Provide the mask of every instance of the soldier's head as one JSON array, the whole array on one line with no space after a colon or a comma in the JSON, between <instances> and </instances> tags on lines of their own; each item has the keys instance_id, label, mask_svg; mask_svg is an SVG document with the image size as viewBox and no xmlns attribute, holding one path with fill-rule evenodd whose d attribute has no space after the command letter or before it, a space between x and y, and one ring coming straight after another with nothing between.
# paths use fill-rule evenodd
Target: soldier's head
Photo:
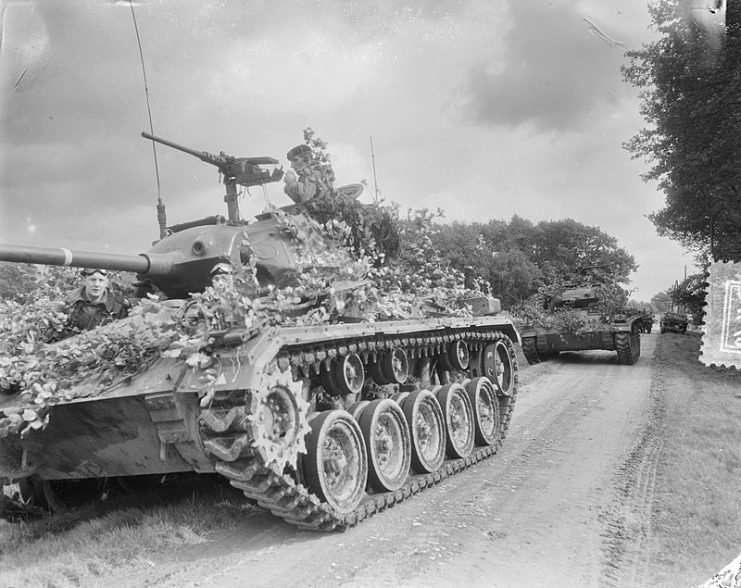
<instances>
[{"instance_id":1,"label":"soldier's head","mask_svg":"<svg viewBox=\"0 0 741 588\"><path fill-rule=\"evenodd\" d=\"M308 145L303 144L295 147L288 151L287 158L290 162L293 169L298 172L308 165L313 159L313 155L311 149Z\"/></svg>"},{"instance_id":2,"label":"soldier's head","mask_svg":"<svg viewBox=\"0 0 741 588\"><path fill-rule=\"evenodd\" d=\"M230 263L219 263L214 266L210 272L213 287L218 290L223 288L233 283L233 269Z\"/></svg>"},{"instance_id":3,"label":"soldier's head","mask_svg":"<svg viewBox=\"0 0 741 588\"><path fill-rule=\"evenodd\" d=\"M87 298L92 301L99 301L104 295L109 283L108 271L104 269L90 269L86 268L81 271L84 283L85 291Z\"/></svg>"}]
</instances>

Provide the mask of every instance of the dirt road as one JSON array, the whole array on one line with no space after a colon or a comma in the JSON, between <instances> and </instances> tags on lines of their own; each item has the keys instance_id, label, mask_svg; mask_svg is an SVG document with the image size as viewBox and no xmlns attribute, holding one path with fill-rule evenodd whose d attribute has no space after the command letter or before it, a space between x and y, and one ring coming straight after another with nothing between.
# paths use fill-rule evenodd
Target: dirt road
<instances>
[{"instance_id":1,"label":"dirt road","mask_svg":"<svg viewBox=\"0 0 741 588\"><path fill-rule=\"evenodd\" d=\"M116 579L116 586L267 586L485 586L643 586L646 550L629 538L647 536L639 527L646 524L652 491L656 455L660 449L651 434L652 421L649 397L653 352L657 335L643 336L643 354L636 366L618 366L615 353L593 352L566 355L554 361L522 369L520 393L509 435L497 456L344 533L318 534L298 531L263 512L253 512L240 521L231 534L188 549L169 565L155 565L138 576Z\"/></svg>"}]
</instances>

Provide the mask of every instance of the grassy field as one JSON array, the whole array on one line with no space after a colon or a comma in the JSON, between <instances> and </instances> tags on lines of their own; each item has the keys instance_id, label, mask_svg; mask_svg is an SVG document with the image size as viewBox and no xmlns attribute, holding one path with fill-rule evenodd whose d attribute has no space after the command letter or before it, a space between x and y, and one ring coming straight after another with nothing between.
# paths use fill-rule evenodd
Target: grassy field
<instances>
[{"instance_id":1,"label":"grassy field","mask_svg":"<svg viewBox=\"0 0 741 588\"><path fill-rule=\"evenodd\" d=\"M656 368L652 383L652 402L662 416L659 428L664 440L658 468L652 523L652 539L657 543L655 552L661 554L653 563L653 576L658 586L685 586L698 584L706 580L741 552L741 375L740 371L706 367L699 362L700 334L690 332L685 335L666 334L659 337L654 359Z\"/></svg>"},{"instance_id":2,"label":"grassy field","mask_svg":"<svg viewBox=\"0 0 741 588\"><path fill-rule=\"evenodd\" d=\"M138 495L131 498L124 497L99 506L79 509L67 514L50 516L42 520L13 523L0 522L0 587L38 586L59 588L86 585L103 585L103 579L115 575L125 575L127 571L139 572L159 561L171 560L183 548L205 542L212 533L232 529L242 513L253 508L244 504L242 494L217 480L208 477L209 484L200 484L185 479L181 485L164 486L163 494Z\"/></svg>"},{"instance_id":3,"label":"grassy field","mask_svg":"<svg viewBox=\"0 0 741 588\"><path fill-rule=\"evenodd\" d=\"M741 420L741 373L705 367L697 361L700 335L659 335L655 356L656 365L650 398L659 420L655 427L664 440L658 466L651 530L655 553L662 554L652 560L652 584L659 586L689 586L706 580L741 551L741 447L739 431ZM104 578L142 571L160 562L171 561L185 548L207 542L219 532L232 530L247 507L240 494L223 483L172 485L165 498L155 495L121 498L102 505L44 519L11 524L0 521L0 587L42 586L57 587L104 584Z\"/></svg>"}]
</instances>

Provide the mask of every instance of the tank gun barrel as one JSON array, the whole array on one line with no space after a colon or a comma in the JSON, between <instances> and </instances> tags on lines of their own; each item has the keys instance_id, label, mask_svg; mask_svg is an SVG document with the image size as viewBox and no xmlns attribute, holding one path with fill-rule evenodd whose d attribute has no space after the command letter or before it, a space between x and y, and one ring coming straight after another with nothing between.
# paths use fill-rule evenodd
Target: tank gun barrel
<instances>
[{"instance_id":1,"label":"tank gun barrel","mask_svg":"<svg viewBox=\"0 0 741 588\"><path fill-rule=\"evenodd\" d=\"M149 254L127 255L82 251L59 248L9 245L0 245L0 261L86 268L97 268L115 271L126 271L148 276L166 275L173 270L173 261L171 257L163 254Z\"/></svg>"}]
</instances>

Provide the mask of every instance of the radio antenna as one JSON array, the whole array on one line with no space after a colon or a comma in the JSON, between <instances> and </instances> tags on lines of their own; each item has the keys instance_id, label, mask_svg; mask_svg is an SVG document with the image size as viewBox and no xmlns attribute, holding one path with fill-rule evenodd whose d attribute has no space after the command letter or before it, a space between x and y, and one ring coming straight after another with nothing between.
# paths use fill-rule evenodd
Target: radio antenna
<instances>
[{"instance_id":1,"label":"radio antenna","mask_svg":"<svg viewBox=\"0 0 741 588\"><path fill-rule=\"evenodd\" d=\"M160 239L164 238L167 235L165 206L161 197L161 188L158 167L156 144L152 140L153 155L155 170L157 189L157 217ZM138 46L143 77L149 124L151 134L154 135L151 109L149 95L149 91L141 41L134 10L133 0L129 0L130 7Z\"/></svg>"},{"instance_id":2,"label":"radio antenna","mask_svg":"<svg viewBox=\"0 0 741 588\"><path fill-rule=\"evenodd\" d=\"M376 176L375 158L374 153L372 136L370 136L370 144L372 160L372 164L374 184L374 200L377 205L378 202L378 190Z\"/></svg>"}]
</instances>

